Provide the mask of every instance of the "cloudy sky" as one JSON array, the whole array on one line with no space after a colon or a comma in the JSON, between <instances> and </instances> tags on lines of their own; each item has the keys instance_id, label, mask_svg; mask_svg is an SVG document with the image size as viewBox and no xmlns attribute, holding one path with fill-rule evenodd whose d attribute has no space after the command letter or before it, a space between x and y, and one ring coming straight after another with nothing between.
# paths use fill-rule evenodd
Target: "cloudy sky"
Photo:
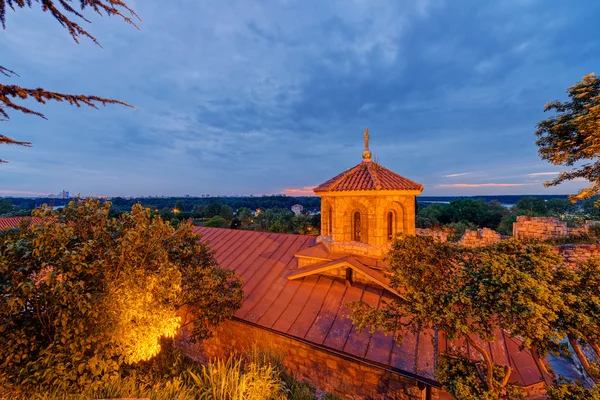
<instances>
[{"instance_id":1,"label":"cloudy sky","mask_svg":"<svg viewBox=\"0 0 600 400\"><path fill-rule=\"evenodd\" d=\"M7 29L0 32L0 64L20 74L1 83L117 98L134 105L136 110L113 105L99 110L74 108L64 104L30 105L45 113L49 120L13 113L10 122L0 124L3 135L34 142L34 148L1 147L0 155L11 163L0 166L0 195L27 195L55 193L63 189L84 195L169 195L302 193L361 161L364 127L370 128L372 153L385 167L425 185L424 195L569 193L584 184L575 182L546 190L541 183L560 169L539 160L535 143L535 123L544 117L543 105L550 100L565 98L565 89L600 66L600 2L593 0L500 0L496 1L418 0L360 0L176 1L140 0L130 2L143 19L140 32L115 18L90 17L89 31L99 39L103 49L84 39L79 45L36 3L34 10L7 11Z\"/></svg>"}]
</instances>

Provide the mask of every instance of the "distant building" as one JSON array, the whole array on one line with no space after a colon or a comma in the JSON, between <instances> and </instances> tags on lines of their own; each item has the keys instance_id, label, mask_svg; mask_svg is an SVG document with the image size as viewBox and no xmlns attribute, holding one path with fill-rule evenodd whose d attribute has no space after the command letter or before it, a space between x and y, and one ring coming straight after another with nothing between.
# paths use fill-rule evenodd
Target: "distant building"
<instances>
[{"instance_id":1,"label":"distant building","mask_svg":"<svg viewBox=\"0 0 600 400\"><path fill-rule=\"evenodd\" d=\"M291 211L295 213L293 214L300 215L302 212L304 207L303 206L299 204L296 204L291 207Z\"/></svg>"}]
</instances>

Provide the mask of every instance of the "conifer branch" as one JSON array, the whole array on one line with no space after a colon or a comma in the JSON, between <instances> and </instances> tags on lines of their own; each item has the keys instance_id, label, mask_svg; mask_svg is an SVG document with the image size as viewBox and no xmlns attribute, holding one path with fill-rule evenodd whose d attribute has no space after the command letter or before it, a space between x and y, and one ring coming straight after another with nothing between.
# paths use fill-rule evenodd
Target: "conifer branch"
<instances>
[{"instance_id":1,"label":"conifer branch","mask_svg":"<svg viewBox=\"0 0 600 400\"><path fill-rule=\"evenodd\" d=\"M139 29L135 20L142 22L140 17L122 0L79 0L80 5L82 12L77 11L72 5L75 0L0 0L0 23L5 30L6 28L6 13L7 5L14 11L20 8L28 7L31 8L34 2L41 4L42 11L50 13L61 25L67 29L74 40L78 43L81 36L87 37L95 43L100 46L96 38L88 32L69 16L72 15L88 23L92 23L82 13L87 8L91 9L101 16L105 14L109 16L116 16L120 17L127 23Z\"/></svg>"},{"instance_id":2,"label":"conifer branch","mask_svg":"<svg viewBox=\"0 0 600 400\"><path fill-rule=\"evenodd\" d=\"M82 13L87 9L91 9L101 16L105 15L121 17L125 22L139 29L134 20L142 21L140 17L122 0L0 0L0 24L6 30L6 14L7 6L14 11L27 7L31 8L34 3L40 4L43 12L48 12L67 30L77 44L81 35L88 38L101 47L95 37L89 33L75 21L70 18L74 16L86 22L91 23ZM10 119L7 109L19 111L25 114L37 115L42 118L47 119L42 113L16 103L12 100L19 98L23 100L30 98L44 105L48 101L66 102L77 107L84 105L97 109L99 105L118 104L133 108L131 105L118 100L104 98L96 96L78 95L73 95L47 91L41 88L33 89L24 88L14 85L5 85L0 83L0 121L6 121ZM0 134L0 144L13 144L30 147L31 142L17 141ZM13 71L0 65L0 74L9 77L20 76ZM79 3L81 11L76 10L73 5ZM0 159L0 163L7 162Z\"/></svg>"},{"instance_id":3,"label":"conifer branch","mask_svg":"<svg viewBox=\"0 0 600 400\"><path fill-rule=\"evenodd\" d=\"M105 106L108 104L118 104L133 108L134 107L124 102L117 100L104 98L96 96L78 95L73 95L47 91L41 88L33 89L24 88L14 85L6 85L0 84L0 103L4 103L0 110L0 114L6 119L10 118L4 108L7 108L23 112L23 113L36 115L45 119L47 118L41 113L15 103L10 98L19 98L24 100L28 98L31 98L42 104L46 104L49 101L67 102L71 105L78 107L85 105L97 109L97 104L101 104Z\"/></svg>"}]
</instances>

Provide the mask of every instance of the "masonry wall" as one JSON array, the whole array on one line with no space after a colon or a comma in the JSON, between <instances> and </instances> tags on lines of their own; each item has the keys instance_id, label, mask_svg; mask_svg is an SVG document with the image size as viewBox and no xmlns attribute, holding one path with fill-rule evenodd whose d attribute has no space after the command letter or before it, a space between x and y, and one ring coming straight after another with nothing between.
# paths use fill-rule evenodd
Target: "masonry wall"
<instances>
[{"instance_id":1,"label":"masonry wall","mask_svg":"<svg viewBox=\"0 0 600 400\"><path fill-rule=\"evenodd\" d=\"M340 247L334 251L341 251L342 247L357 247L345 251L355 251L359 254L378 256L383 254L389 244L387 233L388 211L393 213L393 233L415 234L415 195L392 194L388 195L357 195L349 194L344 196L336 195L322 195L321 212L322 235L330 237L334 245ZM356 211L361 212L361 241L369 245L361 247L359 243L353 241L353 216Z\"/></svg>"},{"instance_id":2,"label":"masonry wall","mask_svg":"<svg viewBox=\"0 0 600 400\"><path fill-rule=\"evenodd\" d=\"M553 248L563 257L566 263L570 265L575 266L580 263L584 263L588 259L600 257L600 244L569 244L565 245L555 246Z\"/></svg>"},{"instance_id":3,"label":"masonry wall","mask_svg":"<svg viewBox=\"0 0 600 400\"><path fill-rule=\"evenodd\" d=\"M246 352L254 346L262 347L284 356L284 365L301 381L306 381L318 389L335 394L345 399L390 399L411 400L424 399L426 389L420 389L417 381L404 377L392 372L339 356L286 336L237 320L225 321L216 331L213 338L193 344L188 339L188 334L184 327L177 340L178 344L185 354L194 359L203 362L219 357L226 357L233 351ZM439 398L438 390L431 388L433 400Z\"/></svg>"},{"instance_id":4,"label":"masonry wall","mask_svg":"<svg viewBox=\"0 0 600 400\"><path fill-rule=\"evenodd\" d=\"M497 243L502 240L502 236L494 230L487 228L477 229L476 231L470 230L466 230L459 242L461 245L469 247L477 247L491 245Z\"/></svg>"},{"instance_id":5,"label":"masonry wall","mask_svg":"<svg viewBox=\"0 0 600 400\"><path fill-rule=\"evenodd\" d=\"M572 228L568 227L566 221L562 221L557 218L549 217L540 217L518 216L516 221L513 225L513 236L522 239L530 238L531 239L539 239L543 240L552 239L573 235L580 235L588 233L594 227L599 225L600 221L586 221L582 226Z\"/></svg>"},{"instance_id":6,"label":"masonry wall","mask_svg":"<svg viewBox=\"0 0 600 400\"><path fill-rule=\"evenodd\" d=\"M415 233L416 235L421 236L430 236L435 238L445 243L448 239L448 232L444 230L436 229L432 229L416 228Z\"/></svg>"},{"instance_id":7,"label":"masonry wall","mask_svg":"<svg viewBox=\"0 0 600 400\"><path fill-rule=\"evenodd\" d=\"M513 225L513 237L520 239L535 239L544 240L568 236L567 221L562 221L557 218L545 217L541 217L518 216L516 221Z\"/></svg>"}]
</instances>

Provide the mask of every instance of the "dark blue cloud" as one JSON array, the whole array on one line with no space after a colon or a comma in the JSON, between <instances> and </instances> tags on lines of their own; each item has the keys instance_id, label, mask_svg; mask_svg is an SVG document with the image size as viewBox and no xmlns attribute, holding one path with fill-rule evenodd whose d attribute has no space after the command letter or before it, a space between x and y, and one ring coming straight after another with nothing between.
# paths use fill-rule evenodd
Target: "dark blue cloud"
<instances>
[{"instance_id":1,"label":"dark blue cloud","mask_svg":"<svg viewBox=\"0 0 600 400\"><path fill-rule=\"evenodd\" d=\"M495 2L447 1L286 1L265 3L180 1L165 10L162 2L148 0L135 6L144 19L140 33L112 18L94 18L90 30L102 41L105 51L87 42L77 45L48 16L29 11L8 14L8 29L0 34L0 62L20 72L20 85L120 98L135 105L136 111L118 107L76 111L64 105L42 106L50 121L20 116L1 126L3 133L35 142L32 149L2 148L2 156L13 162L0 171L0 191L56 192L63 189L84 194L108 195L272 193L315 185L360 161L363 128L371 129L373 153L388 168L427 185L425 194L545 193L542 182L548 175L529 175L558 170L538 159L533 133L544 103L564 96L565 89L598 66L600 59L599 28L595 21L600 5L594 1L571 2L532 0L507 0ZM550 191L567 193L583 183L573 183Z\"/></svg>"}]
</instances>

